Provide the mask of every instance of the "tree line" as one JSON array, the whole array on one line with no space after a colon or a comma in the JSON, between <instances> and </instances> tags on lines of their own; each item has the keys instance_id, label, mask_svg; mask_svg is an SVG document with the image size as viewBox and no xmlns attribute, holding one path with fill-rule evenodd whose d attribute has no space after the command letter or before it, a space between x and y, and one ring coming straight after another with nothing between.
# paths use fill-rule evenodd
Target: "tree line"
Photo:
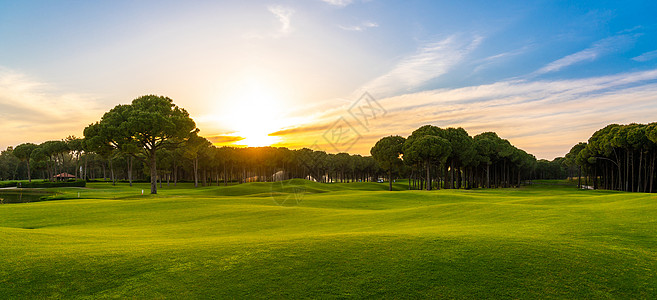
<instances>
[{"instance_id":1,"label":"tree line","mask_svg":"<svg viewBox=\"0 0 657 300\"><path fill-rule=\"evenodd\" d=\"M407 137L393 136L382 138L372 149L370 157L345 153L334 154L305 148L296 150L280 147L217 147L204 137L199 136L199 130L187 112L175 105L169 97L146 95L133 100L131 104L118 105L103 115L101 119L85 128L83 139L70 136L62 140L47 141L38 145L27 143L8 148L0 154L0 180L10 180L40 178L53 179L56 174L66 172L85 180L101 179L116 182L150 181L152 194L157 192L157 186L176 184L181 181L191 181L197 186L252 182L268 182L296 178L304 178L321 182L379 181L385 177L391 182L396 178L408 178L410 189L500 187L518 186L522 181L534 178L566 178L566 167L571 172L572 166L564 164L564 157L553 161L539 160L492 132L486 132L472 137L462 128L441 128L429 125L420 127Z\"/></svg>"},{"instance_id":2,"label":"tree line","mask_svg":"<svg viewBox=\"0 0 657 300\"><path fill-rule=\"evenodd\" d=\"M151 193L157 193L157 185L175 184L180 181L193 181L195 186L213 184L226 185L230 182L242 183L256 181L264 182L298 178L304 178L321 182L347 182L376 180L381 170L371 157L342 153L332 154L307 148L296 150L272 147L250 147L246 148L216 147L207 139L198 135L199 130L187 112L175 105L169 97L147 95L133 100L131 104L118 105L103 115L99 121L84 128L84 138L69 137L63 140L47 141L38 145L30 143L20 144L14 148L9 147L0 154L0 179L7 180L26 179L30 181L34 177L53 179L55 175L65 172L86 180L99 178L108 179L114 183L118 180L125 180L131 185L134 180L148 180L151 184Z\"/></svg>"},{"instance_id":3,"label":"tree line","mask_svg":"<svg viewBox=\"0 0 657 300\"><path fill-rule=\"evenodd\" d=\"M409 181L409 188L414 189L421 189L444 188L448 189L506 187L519 186L523 180L533 179L538 163L534 156L514 146L508 140L500 138L495 132L485 132L472 137L462 128L448 128L444 129L430 125L425 125L415 130L406 138L399 136L390 136L380 139L371 150L371 154L387 175L391 182L394 174L405 174Z\"/></svg>"},{"instance_id":4,"label":"tree line","mask_svg":"<svg viewBox=\"0 0 657 300\"><path fill-rule=\"evenodd\" d=\"M195 186L226 185L230 183L261 182L269 182L297 178L303 178L320 182L363 182L377 180L382 172L372 157L345 153L333 154L306 148L294 150L283 147L216 147L206 139L197 135L175 148L164 148L156 152L156 181L158 185L175 185L180 181L193 182ZM10 146L0 154L0 180L17 180L37 178L52 178L57 174L66 172L84 180L105 180L113 182L124 181L130 184L134 181L150 181L150 165L116 149L101 151L87 138L77 138L72 136L63 140L49 141L39 144L24 143L14 148Z\"/></svg>"},{"instance_id":5,"label":"tree line","mask_svg":"<svg viewBox=\"0 0 657 300\"><path fill-rule=\"evenodd\" d=\"M595 132L587 141L573 146L565 158L568 164L577 167L581 179L578 184L580 186L584 185L594 189L603 189L633 192L648 192L652 193L655 189L655 165L657 157L657 123L643 124L632 123L627 125L611 124Z\"/></svg>"}]
</instances>

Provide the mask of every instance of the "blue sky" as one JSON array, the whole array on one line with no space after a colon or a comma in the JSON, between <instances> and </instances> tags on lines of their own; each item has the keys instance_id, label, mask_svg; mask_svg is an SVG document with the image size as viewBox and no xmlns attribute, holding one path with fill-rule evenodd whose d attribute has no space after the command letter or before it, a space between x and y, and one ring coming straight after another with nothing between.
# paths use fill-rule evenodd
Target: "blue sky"
<instances>
[{"instance_id":1,"label":"blue sky","mask_svg":"<svg viewBox=\"0 0 657 300\"><path fill-rule=\"evenodd\" d=\"M83 128L114 106L145 94L166 95L188 110L205 136L218 143L225 142L252 145L272 144L293 147L311 146L333 152L344 151L365 154L378 138L391 134L407 135L422 124L464 127L472 135L485 131L494 131L537 157L550 159L565 154L573 144L585 140L596 130L610 123L652 122L657 112L657 9L656 1L395 1L304 0L289 1L0 1L0 124L6 133L0 137L0 149L23 142L39 142L74 135L80 136ZM352 111L362 93L369 92L382 110L364 123ZM337 145L327 133L342 123L357 143Z\"/></svg>"}]
</instances>

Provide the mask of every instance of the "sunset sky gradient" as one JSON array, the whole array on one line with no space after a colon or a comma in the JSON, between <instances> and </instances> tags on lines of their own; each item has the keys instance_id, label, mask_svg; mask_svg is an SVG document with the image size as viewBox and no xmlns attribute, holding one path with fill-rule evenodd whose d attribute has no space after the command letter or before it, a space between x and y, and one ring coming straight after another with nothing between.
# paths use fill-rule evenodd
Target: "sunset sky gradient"
<instances>
[{"instance_id":1,"label":"sunset sky gradient","mask_svg":"<svg viewBox=\"0 0 657 300\"><path fill-rule=\"evenodd\" d=\"M610 123L657 122L657 3L653 1L383 1L379 0L233 1L0 1L0 149L26 142L38 143L71 135L81 136L84 127L100 118L107 110L145 94L165 95L190 112L204 136L218 145L266 145L300 147L365 154L380 137L395 134L406 136L421 125L430 124L442 127L463 127L472 135L491 130L539 158L551 159L565 154L575 143L586 140L594 131Z\"/></svg>"}]
</instances>

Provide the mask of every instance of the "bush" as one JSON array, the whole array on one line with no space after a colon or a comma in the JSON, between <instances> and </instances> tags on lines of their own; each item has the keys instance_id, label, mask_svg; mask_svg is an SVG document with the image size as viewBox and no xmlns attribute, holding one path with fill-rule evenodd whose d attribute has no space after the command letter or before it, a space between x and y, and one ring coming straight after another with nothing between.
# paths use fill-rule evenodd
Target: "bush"
<instances>
[{"instance_id":1,"label":"bush","mask_svg":"<svg viewBox=\"0 0 657 300\"><path fill-rule=\"evenodd\" d=\"M23 188L47 188L70 187L86 187L86 182L83 180L79 180L77 181L55 182L46 181L38 182L26 183L22 183L21 186Z\"/></svg>"},{"instance_id":2,"label":"bush","mask_svg":"<svg viewBox=\"0 0 657 300\"><path fill-rule=\"evenodd\" d=\"M17 182L16 182L10 181L12 182L0 182L0 188L11 187L15 187L17 186Z\"/></svg>"}]
</instances>

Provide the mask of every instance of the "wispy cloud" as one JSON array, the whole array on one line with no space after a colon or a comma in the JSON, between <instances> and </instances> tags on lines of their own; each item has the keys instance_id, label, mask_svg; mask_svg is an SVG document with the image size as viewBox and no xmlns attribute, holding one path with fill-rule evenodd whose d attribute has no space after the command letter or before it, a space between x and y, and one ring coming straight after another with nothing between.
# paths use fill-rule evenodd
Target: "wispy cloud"
<instances>
[{"instance_id":1,"label":"wispy cloud","mask_svg":"<svg viewBox=\"0 0 657 300\"><path fill-rule=\"evenodd\" d=\"M296 134L302 134L312 132L323 131L329 128L330 124L321 124L319 125L301 126L280 130L269 134L269 136L280 136Z\"/></svg>"},{"instance_id":2,"label":"wispy cloud","mask_svg":"<svg viewBox=\"0 0 657 300\"><path fill-rule=\"evenodd\" d=\"M521 55L526 53L536 45L530 44L521 48L509 51L496 54L474 61L475 69L474 67L473 73L480 72L482 70L497 64L504 62L513 57Z\"/></svg>"},{"instance_id":3,"label":"wispy cloud","mask_svg":"<svg viewBox=\"0 0 657 300\"><path fill-rule=\"evenodd\" d=\"M581 51L574 53L552 62L537 71L532 75L539 75L558 71L569 66L583 62L594 61L600 57L615 52L620 51L635 42L636 34L623 34L599 40L590 47Z\"/></svg>"},{"instance_id":4,"label":"wispy cloud","mask_svg":"<svg viewBox=\"0 0 657 300\"><path fill-rule=\"evenodd\" d=\"M230 135L216 135L212 136L204 136L215 145L222 145L229 144L240 141L244 140L245 138L240 136Z\"/></svg>"},{"instance_id":5,"label":"wispy cloud","mask_svg":"<svg viewBox=\"0 0 657 300\"><path fill-rule=\"evenodd\" d=\"M428 43L419 48L415 53L404 58L391 70L387 73L369 82L359 89L355 94L360 94L365 91L378 95L390 96L411 91L429 80L436 78L445 74L455 65L459 63L471 52L479 46L483 38L479 36L466 37L458 35L454 35L439 41Z\"/></svg>"},{"instance_id":6,"label":"wispy cloud","mask_svg":"<svg viewBox=\"0 0 657 300\"><path fill-rule=\"evenodd\" d=\"M285 37L290 35L294 30L292 26L292 17L296 11L294 9L280 5L272 5L267 7L268 11L279 21L280 27L274 30L268 29L268 33L263 34L262 32L249 32L243 35L243 38L250 39L267 39L272 38L276 39Z\"/></svg>"},{"instance_id":7,"label":"wispy cloud","mask_svg":"<svg viewBox=\"0 0 657 300\"><path fill-rule=\"evenodd\" d=\"M324 2L330 5L340 7L344 7L349 5L354 2L352 1L354 0L321 0Z\"/></svg>"},{"instance_id":8,"label":"wispy cloud","mask_svg":"<svg viewBox=\"0 0 657 300\"><path fill-rule=\"evenodd\" d=\"M454 89L439 90L405 95L382 100L389 113L381 123L385 122L383 132L405 132L399 129L385 128L386 124L409 124L408 119L413 120L406 132L422 124L433 124L445 127L452 126L462 126L472 134L493 130L520 147L540 157L551 158L565 154L575 143L586 140L596 130L610 123L645 122L652 122L657 111L653 104L657 101L657 84L652 83L657 77L657 70L573 80L539 81L508 81L485 85Z\"/></svg>"},{"instance_id":9,"label":"wispy cloud","mask_svg":"<svg viewBox=\"0 0 657 300\"><path fill-rule=\"evenodd\" d=\"M279 5L268 6L268 10L275 15L278 20L280 21L281 25L280 29L278 31L273 37L281 37L286 36L290 34L293 28L291 26L291 18L295 11L293 9Z\"/></svg>"},{"instance_id":10,"label":"wispy cloud","mask_svg":"<svg viewBox=\"0 0 657 300\"><path fill-rule=\"evenodd\" d=\"M655 50L653 51L647 52L633 58L631 58L635 61L640 62L644 62L652 60L656 58L657 58L657 50Z\"/></svg>"},{"instance_id":11,"label":"wispy cloud","mask_svg":"<svg viewBox=\"0 0 657 300\"><path fill-rule=\"evenodd\" d=\"M384 117L370 120L368 128L355 127L362 133L366 133L350 151L366 155L379 138L392 134L407 135L421 125L432 124L443 127L463 127L472 135L487 131L493 131L508 139L515 145L541 158L552 158L563 155L577 142L586 141L592 133L610 123L653 122L657 109L654 105L657 101L657 69L652 70L573 80L534 81L528 80L511 80L482 85L451 89L443 89L404 94L377 100L388 111ZM329 111L316 122L288 132L285 139L303 147L302 140L308 141L309 137L319 141L321 149L331 149L326 145L321 144L323 128L315 124L327 124L340 117L348 117L346 105Z\"/></svg>"},{"instance_id":12,"label":"wispy cloud","mask_svg":"<svg viewBox=\"0 0 657 300\"><path fill-rule=\"evenodd\" d=\"M0 117L3 133L3 141L11 145L24 142L40 142L46 139L52 139L54 135L61 139L69 135L80 135L83 128L88 124L99 119L105 110L93 96L75 93L69 93L57 91L50 85L31 78L19 72L0 67ZM7 145L0 145L3 150Z\"/></svg>"},{"instance_id":13,"label":"wispy cloud","mask_svg":"<svg viewBox=\"0 0 657 300\"><path fill-rule=\"evenodd\" d=\"M378 23L373 22L369 21L364 21L357 25L345 26L340 25L339 28L349 31L364 31L371 28L375 28L379 26Z\"/></svg>"}]
</instances>

